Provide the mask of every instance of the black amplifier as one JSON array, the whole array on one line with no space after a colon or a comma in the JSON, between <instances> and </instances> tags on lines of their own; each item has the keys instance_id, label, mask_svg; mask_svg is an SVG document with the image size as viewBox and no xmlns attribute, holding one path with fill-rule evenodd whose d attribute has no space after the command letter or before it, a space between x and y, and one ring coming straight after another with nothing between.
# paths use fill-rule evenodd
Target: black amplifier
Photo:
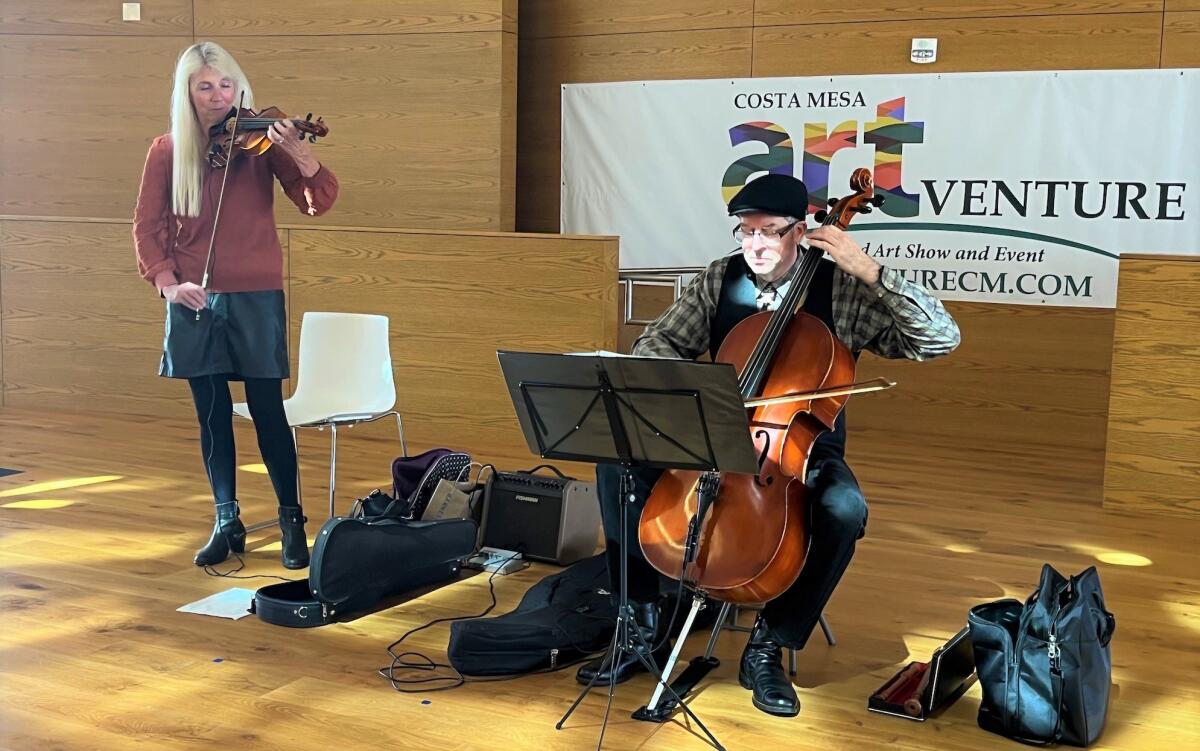
<instances>
[{"instance_id":1,"label":"black amplifier","mask_svg":"<svg viewBox=\"0 0 1200 751\"><path fill-rule=\"evenodd\" d=\"M489 478L485 495L482 546L511 550L520 550L528 558L566 565L595 553L600 539L600 514L594 483L582 482L563 476L554 477L523 472L497 472Z\"/></svg>"}]
</instances>

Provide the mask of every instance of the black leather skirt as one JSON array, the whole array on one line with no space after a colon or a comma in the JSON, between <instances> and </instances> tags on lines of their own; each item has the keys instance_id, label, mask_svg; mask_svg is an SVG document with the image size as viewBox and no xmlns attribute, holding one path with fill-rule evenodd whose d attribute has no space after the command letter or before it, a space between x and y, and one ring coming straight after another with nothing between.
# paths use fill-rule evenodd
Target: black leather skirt
<instances>
[{"instance_id":1,"label":"black leather skirt","mask_svg":"<svg viewBox=\"0 0 1200 751\"><path fill-rule=\"evenodd\" d=\"M158 375L174 378L186 378L223 374L234 380L249 378L289 378L285 298L282 290L207 293L207 308L201 309L198 321L195 311L182 304L167 303L164 348Z\"/></svg>"}]
</instances>

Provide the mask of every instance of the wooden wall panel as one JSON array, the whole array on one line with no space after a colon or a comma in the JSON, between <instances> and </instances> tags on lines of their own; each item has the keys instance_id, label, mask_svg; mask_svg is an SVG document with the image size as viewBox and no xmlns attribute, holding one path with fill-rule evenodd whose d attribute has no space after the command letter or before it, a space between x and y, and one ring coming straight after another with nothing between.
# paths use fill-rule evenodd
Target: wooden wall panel
<instances>
[{"instance_id":1,"label":"wooden wall panel","mask_svg":"<svg viewBox=\"0 0 1200 751\"><path fill-rule=\"evenodd\" d=\"M323 221L343 224L509 230L515 225L516 75L516 0L461 0L451 5L423 0L399 4L378 0L348 4L334 12L314 1L243 3L209 0L193 0L143 2L141 22L121 22L119 4L16 0L0 8L0 106L10 119L0 142L0 215L124 219L130 216L148 143L168 128L171 75L178 54L197 38L216 38L238 58L255 86L258 106L275 105L294 115L324 115L333 132L319 153L342 178L344 195L333 215ZM290 205L280 207L280 216L293 217Z\"/></svg>"},{"instance_id":2,"label":"wooden wall panel","mask_svg":"<svg viewBox=\"0 0 1200 751\"><path fill-rule=\"evenodd\" d=\"M306 309L382 313L391 317L397 382L410 436L418 444L454 439L459 445L500 447L505 457L527 457L495 361L497 348L562 351L616 348L616 239L480 233L324 229L292 225L282 228L293 351L298 343L300 319ZM190 417L190 398L185 384L156 376L163 334L163 303L135 273L129 222L16 221L0 221L0 326L5 406Z\"/></svg>"},{"instance_id":3,"label":"wooden wall panel","mask_svg":"<svg viewBox=\"0 0 1200 751\"><path fill-rule=\"evenodd\" d=\"M180 51L191 42L191 37L60 36L0 34L0 109L7 119L0 140L0 214L64 217L131 217L142 168L151 139L168 129L171 72Z\"/></svg>"},{"instance_id":4,"label":"wooden wall panel","mask_svg":"<svg viewBox=\"0 0 1200 751\"><path fill-rule=\"evenodd\" d=\"M755 29L754 76L902 73L918 72L908 58L912 37L938 37L938 62L921 66L921 72L1133 68L1158 68L1162 20L1160 13L1038 17L1035 22L1017 18L1005 18L883 22L866 24L829 24Z\"/></svg>"},{"instance_id":5,"label":"wooden wall panel","mask_svg":"<svg viewBox=\"0 0 1200 751\"><path fill-rule=\"evenodd\" d=\"M754 24L759 27L804 24L892 21L926 19L1016 17L1162 11L1162 0L1105 0L1084 2L1045 0L1038 2L1006 2L1002 4L980 0L974 2L959 0L923 0L919 2L898 3L894 0L864 0L850 4L836 4L814 0L756 0L754 10Z\"/></svg>"},{"instance_id":6,"label":"wooden wall panel","mask_svg":"<svg viewBox=\"0 0 1200 751\"><path fill-rule=\"evenodd\" d=\"M1200 0L1165 0L1165 11L1169 12L1176 11L1200 11Z\"/></svg>"},{"instance_id":7,"label":"wooden wall panel","mask_svg":"<svg viewBox=\"0 0 1200 751\"><path fill-rule=\"evenodd\" d=\"M1200 367L1200 257L1177 258L1124 256L1121 263L1112 359L1112 383L1107 430L1107 452L1104 486L1104 507L1139 513L1147 512L1200 517L1200 387L1195 380Z\"/></svg>"},{"instance_id":8,"label":"wooden wall panel","mask_svg":"<svg viewBox=\"0 0 1200 751\"><path fill-rule=\"evenodd\" d=\"M512 34L516 37L519 33L519 9L521 0L499 0L501 6L502 20L501 28L504 32Z\"/></svg>"},{"instance_id":9,"label":"wooden wall panel","mask_svg":"<svg viewBox=\"0 0 1200 751\"><path fill-rule=\"evenodd\" d=\"M515 230L516 218L518 103L518 69L519 61L517 33L505 33L501 35L500 91L499 170L499 210L496 228L507 231Z\"/></svg>"},{"instance_id":10,"label":"wooden wall panel","mask_svg":"<svg viewBox=\"0 0 1200 751\"><path fill-rule=\"evenodd\" d=\"M516 140L505 109L514 99L503 90L513 85L513 39L500 31L489 33L418 34L276 37L268 36L216 38L237 58L251 80L259 107L274 105L301 117L309 112L325 117L331 133L314 148L340 179L341 194L335 208L319 221L327 224L408 227L509 230L513 227L512 185L504 163ZM290 202L279 201L277 216L282 222L294 219L296 209Z\"/></svg>"},{"instance_id":11,"label":"wooden wall panel","mask_svg":"<svg viewBox=\"0 0 1200 751\"><path fill-rule=\"evenodd\" d=\"M582 37L531 41L529 56L521 58L545 75L530 80L535 84L553 77L554 96L557 102L560 84L652 79L716 78L748 75L751 49L749 28L736 28L727 30L650 33L633 35L613 35L609 38Z\"/></svg>"},{"instance_id":12,"label":"wooden wall panel","mask_svg":"<svg viewBox=\"0 0 1200 751\"><path fill-rule=\"evenodd\" d=\"M949 356L925 362L891 361L864 354L857 373L859 380L885 374L899 385L887 392L856 397L848 407L849 457L886 456L899 463L923 468L930 483L948 491L995 498L998 503L1049 498L1100 505L1113 317L1112 310L951 302L946 305L961 327L964 342Z\"/></svg>"},{"instance_id":13,"label":"wooden wall panel","mask_svg":"<svg viewBox=\"0 0 1200 751\"><path fill-rule=\"evenodd\" d=\"M163 303L136 272L129 224L112 223L3 221L0 226L0 275L3 328L5 406L76 411L90 410L188 416L191 404L186 384L156 376L163 336Z\"/></svg>"},{"instance_id":14,"label":"wooden wall panel","mask_svg":"<svg viewBox=\"0 0 1200 751\"><path fill-rule=\"evenodd\" d=\"M193 30L192 0L155 0L141 3L141 19L137 21L122 21L122 2L96 2L92 0L5 0L0 6L0 34L101 35L124 35L137 36L164 35L168 36L191 35Z\"/></svg>"},{"instance_id":15,"label":"wooden wall panel","mask_svg":"<svg viewBox=\"0 0 1200 751\"><path fill-rule=\"evenodd\" d=\"M388 314L398 401L412 445L466 446L476 453L529 458L495 356L497 348L553 352L615 349L617 240L613 239L526 235L386 233L292 229L292 330L298 332L303 311L335 311Z\"/></svg>"},{"instance_id":16,"label":"wooden wall panel","mask_svg":"<svg viewBox=\"0 0 1200 751\"><path fill-rule=\"evenodd\" d=\"M423 33L515 31L514 0L406 0L402 3L391 0L358 0L333 4L319 0L254 0L252 13L247 13L248 5L241 0L195 0L196 28L197 40L212 36L243 35L247 36L304 35L334 36Z\"/></svg>"},{"instance_id":17,"label":"wooden wall panel","mask_svg":"<svg viewBox=\"0 0 1200 751\"><path fill-rule=\"evenodd\" d=\"M1200 10L1185 12L1171 12L1165 14L1163 37L1162 66L1169 68L1200 67Z\"/></svg>"},{"instance_id":18,"label":"wooden wall panel","mask_svg":"<svg viewBox=\"0 0 1200 751\"><path fill-rule=\"evenodd\" d=\"M518 87L518 126L517 201L518 227L524 231L557 232L559 228L560 135L561 125L561 84L604 81L730 77L749 76L751 58L751 32L748 27L721 30L671 32L524 40L520 47L520 79Z\"/></svg>"},{"instance_id":19,"label":"wooden wall panel","mask_svg":"<svg viewBox=\"0 0 1200 751\"><path fill-rule=\"evenodd\" d=\"M570 36L582 36L708 29L728 29L753 25L754 0L663 0L648 3L644 0L610 0L600 3L589 0L523 0L520 5L520 34L523 39Z\"/></svg>"}]
</instances>

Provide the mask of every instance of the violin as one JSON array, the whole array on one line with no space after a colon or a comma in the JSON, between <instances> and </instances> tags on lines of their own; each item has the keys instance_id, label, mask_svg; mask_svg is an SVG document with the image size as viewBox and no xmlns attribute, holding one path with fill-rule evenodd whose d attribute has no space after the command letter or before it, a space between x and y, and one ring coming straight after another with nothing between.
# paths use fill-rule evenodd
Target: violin
<instances>
[{"instance_id":1,"label":"violin","mask_svg":"<svg viewBox=\"0 0 1200 751\"><path fill-rule=\"evenodd\" d=\"M257 156L266 152L272 144L267 135L267 130L280 120L288 120L298 129L300 139L308 138L310 143L315 143L318 138L327 136L329 130L320 116L313 122L311 112L303 119L290 118L277 107L268 107L258 112L251 109L234 107L222 121L212 126L209 131L210 146L208 152L208 163L215 168L223 168L232 154L232 148L247 152L251 156Z\"/></svg>"},{"instance_id":2,"label":"violin","mask_svg":"<svg viewBox=\"0 0 1200 751\"><path fill-rule=\"evenodd\" d=\"M232 107L223 120L209 128L210 147L207 156L210 166L223 171L207 256L200 287L207 289L214 258L215 240L219 224L226 183L229 172L228 168L236 149L247 152L248 156L257 156L266 152L272 144L266 131L277 122L287 119L298 129L300 139L307 137L311 143L328 134L328 128L320 117L314 122L310 112L304 120L290 118L276 107L269 107L257 112L243 106L246 94L243 90L237 107ZM200 321L202 312L199 308L195 314L195 320Z\"/></svg>"},{"instance_id":3,"label":"violin","mask_svg":"<svg viewBox=\"0 0 1200 751\"><path fill-rule=\"evenodd\" d=\"M833 427L850 394L894 385L866 387L853 383L855 360L848 347L818 318L799 309L824 253L817 247L802 248L800 266L781 305L775 311L755 313L738 323L722 342L715 360L734 364L759 461L756 475L667 469L657 481L645 503L639 525L639 537L646 559L660 572L718 600L739 604L760 604L778 597L792 585L804 565L809 538L805 477L809 455L819 435ZM882 204L883 196L875 195L870 171L861 167L851 176L852 195L830 202L830 209L817 213L817 221L844 229L853 217Z\"/></svg>"}]
</instances>

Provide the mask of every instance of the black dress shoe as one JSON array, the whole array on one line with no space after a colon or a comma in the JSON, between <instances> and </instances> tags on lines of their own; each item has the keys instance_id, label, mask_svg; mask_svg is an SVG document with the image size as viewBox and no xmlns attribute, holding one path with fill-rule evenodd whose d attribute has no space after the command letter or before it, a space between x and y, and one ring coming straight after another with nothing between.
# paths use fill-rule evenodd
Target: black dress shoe
<instances>
[{"instance_id":1,"label":"black dress shoe","mask_svg":"<svg viewBox=\"0 0 1200 751\"><path fill-rule=\"evenodd\" d=\"M739 682L742 687L753 691L752 702L757 709L772 715L790 717L796 716L800 709L799 699L782 665L782 646L770 637L765 620L760 615L755 623L740 662Z\"/></svg>"},{"instance_id":2,"label":"black dress shoe","mask_svg":"<svg viewBox=\"0 0 1200 751\"><path fill-rule=\"evenodd\" d=\"M610 682L621 683L639 673L648 670L637 655L647 653L635 637L635 652L623 652L616 665L615 671L610 671L604 663L606 655L582 665L577 671L576 678L578 682L585 685L593 682L604 685ZM671 646L668 639L663 638L662 608L660 603L632 603L635 625L648 645L659 648L650 653L651 660L661 670L670 654Z\"/></svg>"}]
</instances>

